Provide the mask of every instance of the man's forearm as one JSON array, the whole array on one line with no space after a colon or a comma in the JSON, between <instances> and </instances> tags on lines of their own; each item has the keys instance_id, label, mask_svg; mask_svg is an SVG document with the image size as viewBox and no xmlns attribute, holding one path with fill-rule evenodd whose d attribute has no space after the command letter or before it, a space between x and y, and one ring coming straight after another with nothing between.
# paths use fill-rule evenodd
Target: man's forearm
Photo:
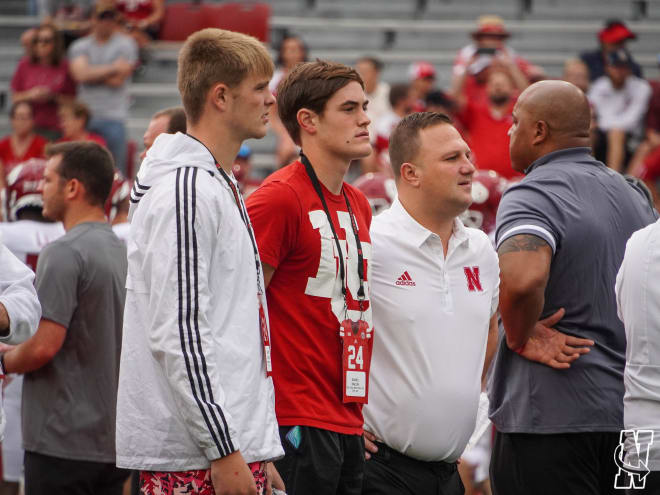
<instances>
[{"instance_id":1,"label":"man's forearm","mask_svg":"<svg viewBox=\"0 0 660 495\"><path fill-rule=\"evenodd\" d=\"M105 65L100 65L94 66L88 65L83 68L72 68L72 74L78 83L100 83L109 78L114 76L118 72L116 67L110 63Z\"/></svg>"},{"instance_id":2,"label":"man's forearm","mask_svg":"<svg viewBox=\"0 0 660 495\"><path fill-rule=\"evenodd\" d=\"M498 249L500 265L500 310L506 335L507 344L513 351L522 348L529 337L542 312L544 304L544 294L547 283L552 255L552 251L548 243L543 239L535 235L527 234L521 234L510 237L502 242Z\"/></svg>"},{"instance_id":3,"label":"man's forearm","mask_svg":"<svg viewBox=\"0 0 660 495\"><path fill-rule=\"evenodd\" d=\"M522 348L528 339L535 325L538 321L542 313L544 302L544 289L522 292L516 292L512 290L508 290L503 283L500 290L500 310L505 331L507 344L510 349L515 350Z\"/></svg>"},{"instance_id":4,"label":"man's forearm","mask_svg":"<svg viewBox=\"0 0 660 495\"><path fill-rule=\"evenodd\" d=\"M44 352L40 352L39 349L34 349L30 342L27 342L11 349L4 354L4 367L6 373L27 373L41 368L51 360L50 356Z\"/></svg>"}]
</instances>

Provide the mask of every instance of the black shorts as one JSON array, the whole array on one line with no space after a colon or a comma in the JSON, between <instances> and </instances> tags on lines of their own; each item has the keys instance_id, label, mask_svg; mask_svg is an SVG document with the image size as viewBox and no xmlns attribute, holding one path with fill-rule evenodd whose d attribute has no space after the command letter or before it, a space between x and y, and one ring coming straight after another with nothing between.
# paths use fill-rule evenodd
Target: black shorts
<instances>
[{"instance_id":1,"label":"black shorts","mask_svg":"<svg viewBox=\"0 0 660 495\"><path fill-rule=\"evenodd\" d=\"M279 428L281 441L285 451L285 457L274 464L285 483L287 495L360 495L364 470L364 443L361 435L348 435L306 426L286 426Z\"/></svg>"}]
</instances>

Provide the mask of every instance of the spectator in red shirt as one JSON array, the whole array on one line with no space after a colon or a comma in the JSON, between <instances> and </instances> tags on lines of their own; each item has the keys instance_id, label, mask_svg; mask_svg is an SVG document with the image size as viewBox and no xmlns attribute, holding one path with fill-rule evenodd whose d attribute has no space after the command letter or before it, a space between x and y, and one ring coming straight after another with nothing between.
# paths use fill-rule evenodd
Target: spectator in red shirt
<instances>
[{"instance_id":1,"label":"spectator in red shirt","mask_svg":"<svg viewBox=\"0 0 660 495\"><path fill-rule=\"evenodd\" d=\"M274 173L247 200L248 212L253 225L264 270L271 329L273 381L275 386L276 410L285 457L275 463L284 480L289 495L361 495L364 461L362 405L367 399L372 333L372 318L366 279L371 251L370 240L371 208L363 193L343 181L352 160L371 154L364 85L356 71L342 64L318 61L298 65L282 80L278 92L280 118L293 139L305 152L300 159Z\"/></svg>"},{"instance_id":2,"label":"spectator in red shirt","mask_svg":"<svg viewBox=\"0 0 660 495\"><path fill-rule=\"evenodd\" d=\"M16 102L24 101L29 102L33 105L36 132L49 139L56 139L60 134L57 114L58 104L72 98L75 94L75 84L69 74L67 61L64 57L62 37L52 24L47 24L39 27L32 42L31 56L21 59L11 80L12 100Z\"/></svg>"},{"instance_id":3,"label":"spectator in red shirt","mask_svg":"<svg viewBox=\"0 0 660 495\"><path fill-rule=\"evenodd\" d=\"M486 86L487 103L471 101L463 97L458 100L460 109L456 116L465 129L467 141L473 153L475 164L479 169L494 170L506 179L519 175L511 166L509 155L509 144L508 131L512 123L512 112L515 101L515 88L508 73L501 70L490 70Z\"/></svg>"},{"instance_id":4,"label":"spectator in red shirt","mask_svg":"<svg viewBox=\"0 0 660 495\"><path fill-rule=\"evenodd\" d=\"M40 158L44 157L44 151L47 141L41 136L37 135L34 131L34 120L32 108L28 102L22 101L23 102L14 103L10 110L9 114L12 133L1 140L0 141L0 189L4 188L6 176L14 166L31 158Z\"/></svg>"},{"instance_id":5,"label":"spectator in red shirt","mask_svg":"<svg viewBox=\"0 0 660 495\"><path fill-rule=\"evenodd\" d=\"M413 112L421 112L426 110L426 97L434 88L436 80L436 71L433 65L427 62L421 61L412 64L409 70L410 86L411 94L414 103L413 108Z\"/></svg>"},{"instance_id":6,"label":"spectator in red shirt","mask_svg":"<svg viewBox=\"0 0 660 495\"><path fill-rule=\"evenodd\" d=\"M77 100L61 105L59 112L60 124L63 131L63 135L57 142L78 141L93 141L103 146L107 147L105 139L99 135L88 131L87 127L90 117L90 112L87 106L83 103Z\"/></svg>"},{"instance_id":7,"label":"spectator in red shirt","mask_svg":"<svg viewBox=\"0 0 660 495\"><path fill-rule=\"evenodd\" d=\"M660 182L660 79L649 81L652 91L646 121L646 131L645 138L638 147L636 152L631 161L629 170L631 174L642 178L650 188L654 196L657 205L660 205L660 189L658 186ZM657 60L660 64L660 55Z\"/></svg>"},{"instance_id":8,"label":"spectator in red shirt","mask_svg":"<svg viewBox=\"0 0 660 495\"><path fill-rule=\"evenodd\" d=\"M511 35L505 26L503 21L499 16L485 15L478 18L477 27L471 34L473 42L460 50L455 59L452 71L452 86L454 94L457 87L462 87L472 100L481 99L486 100L485 84L488 77L487 68L497 59L507 62L506 66L520 91L524 90L529 83L529 77L534 71L535 67L526 60L515 53L513 49L506 45L506 41Z\"/></svg>"}]
</instances>

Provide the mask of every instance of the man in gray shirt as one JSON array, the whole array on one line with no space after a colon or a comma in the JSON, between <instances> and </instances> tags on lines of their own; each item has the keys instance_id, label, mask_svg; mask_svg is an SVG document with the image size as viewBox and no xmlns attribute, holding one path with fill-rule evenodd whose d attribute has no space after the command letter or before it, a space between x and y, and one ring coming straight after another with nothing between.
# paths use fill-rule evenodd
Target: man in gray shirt
<instances>
[{"instance_id":1,"label":"man in gray shirt","mask_svg":"<svg viewBox=\"0 0 660 495\"><path fill-rule=\"evenodd\" d=\"M93 142L56 144L50 148L44 178L43 196L45 217L63 222L66 234L45 247L39 257L36 276L36 288L42 308L42 315L36 335L17 347L3 346L3 361L8 373L26 373L23 392L23 433L25 453L26 495L36 495L57 493L120 494L127 474L115 467L115 413L127 264L124 244L114 234L104 215L104 204L112 183L114 170L111 157L107 150Z\"/></svg>"},{"instance_id":2,"label":"man in gray shirt","mask_svg":"<svg viewBox=\"0 0 660 495\"><path fill-rule=\"evenodd\" d=\"M514 109L510 148L513 169L527 173L524 179L505 193L498 209L496 235L501 272L500 309L506 337L501 340L489 386L490 417L497 429L491 465L491 478L494 495L536 494L589 495L614 493L614 453L623 423L623 376L626 340L623 326L617 315L614 288L616 275L624 253L626 242L633 232L652 222L655 214L641 191L591 156L589 146L590 108L584 93L570 83L559 81L542 81L523 91Z\"/></svg>"},{"instance_id":3,"label":"man in gray shirt","mask_svg":"<svg viewBox=\"0 0 660 495\"><path fill-rule=\"evenodd\" d=\"M114 157L117 168L126 174L126 138L125 121L128 116L130 99L128 90L129 80L137 61L138 49L134 40L118 31L118 13L112 1L106 0L99 0L96 7L91 34L74 42L69 49L70 72L78 84L78 97L89 106L92 114L88 129L101 135L106 141L108 148Z\"/></svg>"}]
</instances>

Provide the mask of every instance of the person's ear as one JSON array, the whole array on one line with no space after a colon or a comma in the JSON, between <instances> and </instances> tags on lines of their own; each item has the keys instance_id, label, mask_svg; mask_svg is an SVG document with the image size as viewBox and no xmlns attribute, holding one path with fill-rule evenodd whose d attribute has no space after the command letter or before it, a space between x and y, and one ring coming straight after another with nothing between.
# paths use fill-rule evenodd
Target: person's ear
<instances>
[{"instance_id":1,"label":"person's ear","mask_svg":"<svg viewBox=\"0 0 660 495\"><path fill-rule=\"evenodd\" d=\"M408 162L404 162L401 166L400 171L400 183L405 183L415 188L419 187L421 181L420 168L413 164Z\"/></svg>"},{"instance_id":2,"label":"person's ear","mask_svg":"<svg viewBox=\"0 0 660 495\"><path fill-rule=\"evenodd\" d=\"M226 111L229 103L230 98L229 91L229 87L224 83L216 83L209 91L208 100L211 104L215 108L220 111Z\"/></svg>"},{"instance_id":3,"label":"person's ear","mask_svg":"<svg viewBox=\"0 0 660 495\"><path fill-rule=\"evenodd\" d=\"M301 130L311 135L315 135L317 131L318 121L318 115L314 111L304 108L298 110L296 117L298 124Z\"/></svg>"},{"instance_id":4,"label":"person's ear","mask_svg":"<svg viewBox=\"0 0 660 495\"><path fill-rule=\"evenodd\" d=\"M84 187L82 183L77 179L74 178L67 181L64 186L64 195L65 199L70 201L83 196L84 194Z\"/></svg>"},{"instance_id":5,"label":"person's ear","mask_svg":"<svg viewBox=\"0 0 660 495\"><path fill-rule=\"evenodd\" d=\"M547 140L549 136L549 128L547 122L540 120L535 122L533 132L532 144L535 145L541 144Z\"/></svg>"}]
</instances>

